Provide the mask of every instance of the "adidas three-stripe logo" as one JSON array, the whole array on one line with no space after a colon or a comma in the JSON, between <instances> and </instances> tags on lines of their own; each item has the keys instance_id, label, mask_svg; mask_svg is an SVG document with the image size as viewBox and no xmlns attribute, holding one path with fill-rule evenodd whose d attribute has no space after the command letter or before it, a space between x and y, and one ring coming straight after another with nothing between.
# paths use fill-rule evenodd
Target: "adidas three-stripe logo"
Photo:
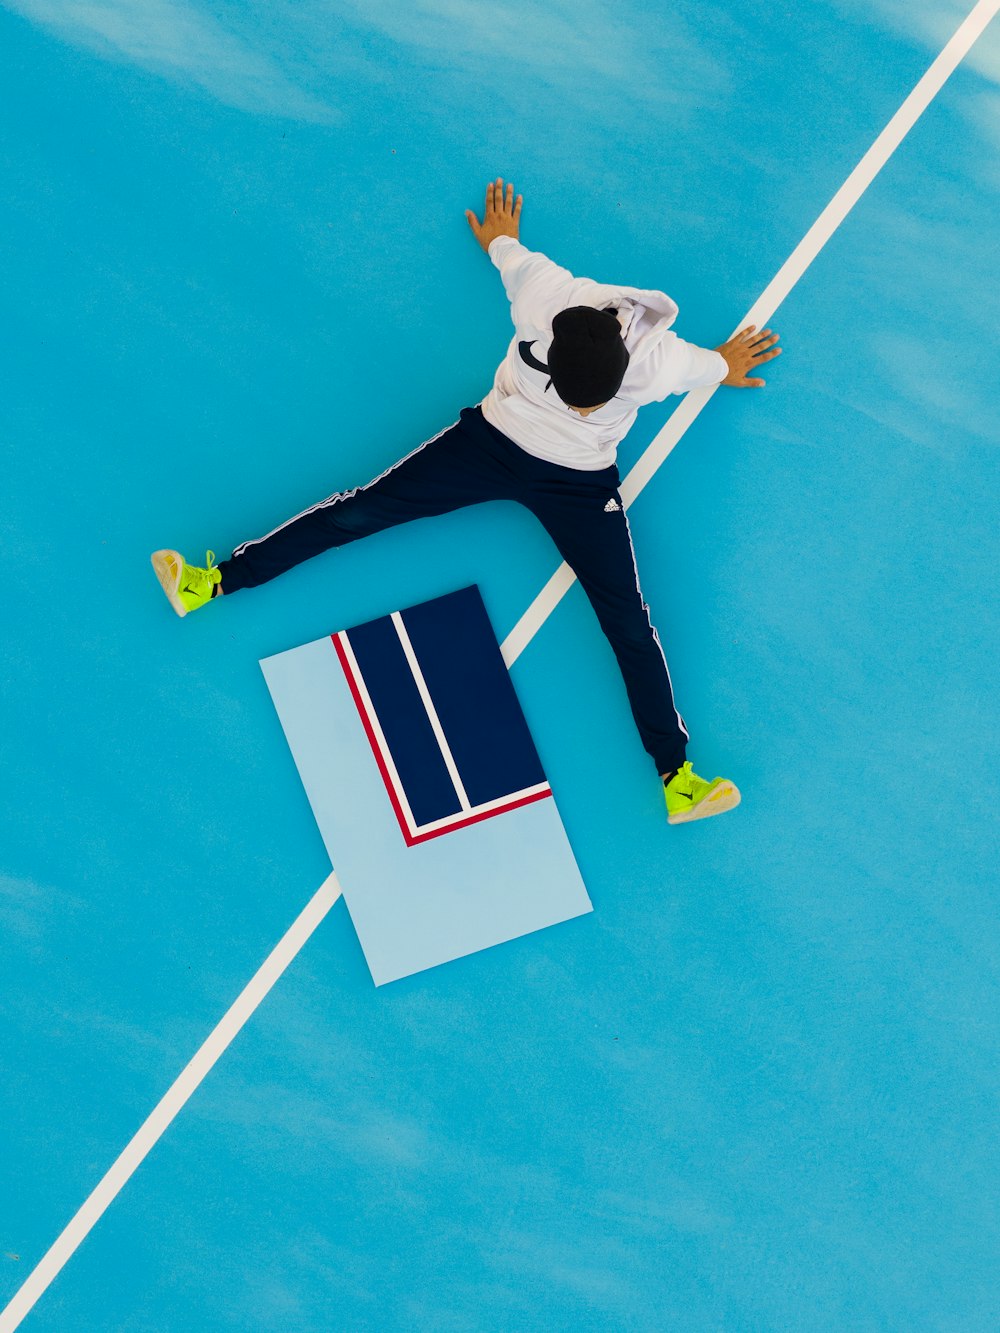
<instances>
[{"instance_id":1,"label":"adidas three-stripe logo","mask_svg":"<svg viewBox=\"0 0 1000 1333\"><path fill-rule=\"evenodd\" d=\"M611 498L604 507L604 512L620 512L621 507L616 498Z\"/></svg>"}]
</instances>

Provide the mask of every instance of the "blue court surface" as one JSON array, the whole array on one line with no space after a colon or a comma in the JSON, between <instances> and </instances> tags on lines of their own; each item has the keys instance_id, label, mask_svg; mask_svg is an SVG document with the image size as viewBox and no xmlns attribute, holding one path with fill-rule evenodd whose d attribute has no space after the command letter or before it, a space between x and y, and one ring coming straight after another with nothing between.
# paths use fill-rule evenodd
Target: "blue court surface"
<instances>
[{"instance_id":1,"label":"blue court surface","mask_svg":"<svg viewBox=\"0 0 1000 1333\"><path fill-rule=\"evenodd\" d=\"M744 803L724 818L668 828L658 781L637 737L614 661L579 586L570 590L510 670L594 911L376 989L343 901L335 904L22 1321L37 1333L814 1333L818 1330L983 1333L999 1327L997 871L998 427L996 218L1000 215L1000 23L976 42L772 317L786 353L766 369L766 390L717 392L630 510L642 584L666 650L698 772L733 777ZM525 194L521 239L578 274L667 291L680 304L679 333L708 347L727 339L946 44L975 0L776 0L772 3L361 0L9 0L1 7L3 600L0 892L0 1308L15 1295L331 870L258 661L475 584L502 640L559 564L549 539L526 511L499 503L379 534L181 621L171 613L148 564L156 547L224 554L335 490L364 483L484 397L511 335L507 299L463 217L500 173ZM624 474L677 409L678 399L644 409L618 456Z\"/></svg>"}]
</instances>

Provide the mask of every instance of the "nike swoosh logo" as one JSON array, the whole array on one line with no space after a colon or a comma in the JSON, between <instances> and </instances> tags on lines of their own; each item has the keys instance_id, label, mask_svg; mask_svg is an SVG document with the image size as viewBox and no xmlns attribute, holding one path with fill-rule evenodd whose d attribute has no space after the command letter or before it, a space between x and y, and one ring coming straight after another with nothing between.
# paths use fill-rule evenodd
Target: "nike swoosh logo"
<instances>
[{"instance_id":1,"label":"nike swoosh logo","mask_svg":"<svg viewBox=\"0 0 1000 1333\"><path fill-rule=\"evenodd\" d=\"M520 341L518 345L518 350L522 360L532 368L544 373L548 373L548 366L537 359L532 352L533 342L529 341Z\"/></svg>"}]
</instances>

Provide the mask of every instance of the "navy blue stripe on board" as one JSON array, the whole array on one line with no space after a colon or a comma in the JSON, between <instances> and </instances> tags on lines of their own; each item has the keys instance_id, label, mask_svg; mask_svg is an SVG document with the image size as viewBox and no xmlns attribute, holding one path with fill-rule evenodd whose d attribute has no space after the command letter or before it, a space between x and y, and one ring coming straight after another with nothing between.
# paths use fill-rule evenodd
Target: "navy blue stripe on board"
<instances>
[{"instance_id":1,"label":"navy blue stripe on board","mask_svg":"<svg viewBox=\"0 0 1000 1333\"><path fill-rule=\"evenodd\" d=\"M473 807L545 782L545 776L478 587L472 586L403 611L401 615L462 782Z\"/></svg>"},{"instance_id":2,"label":"navy blue stripe on board","mask_svg":"<svg viewBox=\"0 0 1000 1333\"><path fill-rule=\"evenodd\" d=\"M385 617L348 630L347 636L386 741L417 826L455 814L461 806L395 628L390 618Z\"/></svg>"}]
</instances>

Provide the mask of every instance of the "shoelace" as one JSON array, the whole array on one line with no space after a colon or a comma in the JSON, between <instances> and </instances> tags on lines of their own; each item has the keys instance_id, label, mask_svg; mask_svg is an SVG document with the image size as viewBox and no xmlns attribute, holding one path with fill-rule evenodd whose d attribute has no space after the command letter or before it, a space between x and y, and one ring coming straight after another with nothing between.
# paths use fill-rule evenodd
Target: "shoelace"
<instances>
[{"instance_id":1,"label":"shoelace","mask_svg":"<svg viewBox=\"0 0 1000 1333\"><path fill-rule=\"evenodd\" d=\"M206 568L204 572L194 567L187 566L191 571L184 590L199 596L206 578L211 586L211 573L214 568L215 554L212 550L206 550Z\"/></svg>"}]
</instances>

